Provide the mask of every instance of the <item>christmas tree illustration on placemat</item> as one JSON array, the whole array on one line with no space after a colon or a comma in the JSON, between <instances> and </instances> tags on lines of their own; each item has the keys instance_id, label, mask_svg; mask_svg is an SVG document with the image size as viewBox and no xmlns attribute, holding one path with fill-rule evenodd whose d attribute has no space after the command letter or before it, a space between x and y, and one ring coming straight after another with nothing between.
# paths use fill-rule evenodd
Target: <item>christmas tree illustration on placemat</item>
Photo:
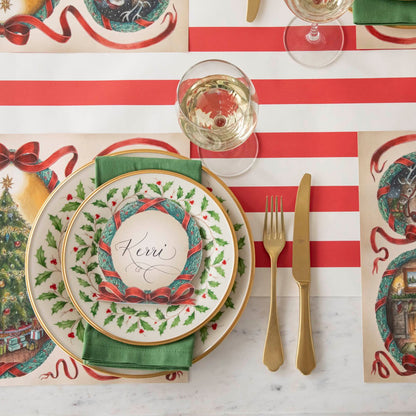
<instances>
[{"instance_id":1,"label":"christmas tree illustration on placemat","mask_svg":"<svg viewBox=\"0 0 416 416\"><path fill-rule=\"evenodd\" d=\"M36 318L26 291L25 276L25 253L30 227L21 214L9 191L13 185L13 180L8 175L1 180L2 192L0 199L0 378L22 376L34 370L46 357L54 345L45 334Z\"/></svg>"}]
</instances>

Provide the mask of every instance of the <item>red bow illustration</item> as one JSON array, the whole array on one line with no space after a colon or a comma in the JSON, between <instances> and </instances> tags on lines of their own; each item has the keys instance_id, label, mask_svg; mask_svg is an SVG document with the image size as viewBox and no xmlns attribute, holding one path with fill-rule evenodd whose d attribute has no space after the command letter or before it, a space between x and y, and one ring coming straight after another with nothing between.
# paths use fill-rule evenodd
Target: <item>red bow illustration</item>
<instances>
[{"instance_id":1,"label":"red bow illustration","mask_svg":"<svg viewBox=\"0 0 416 416\"><path fill-rule=\"evenodd\" d=\"M43 162L39 162L39 142L28 142L15 151L14 150L10 150L0 143L0 170L6 168L10 163L15 165L19 169L25 172L33 173L42 171L48 168L65 155L72 153L73 155L71 159L68 163L65 170L65 176L67 176L71 173L78 158L78 154L76 148L72 145L63 147L55 152Z\"/></svg>"}]
</instances>

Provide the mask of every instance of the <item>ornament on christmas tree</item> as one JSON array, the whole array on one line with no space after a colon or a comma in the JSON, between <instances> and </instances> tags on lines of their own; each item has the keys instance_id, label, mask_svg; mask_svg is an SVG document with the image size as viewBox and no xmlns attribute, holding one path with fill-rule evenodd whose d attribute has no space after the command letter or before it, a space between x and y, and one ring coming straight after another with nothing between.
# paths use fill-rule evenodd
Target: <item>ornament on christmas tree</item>
<instances>
[{"instance_id":1,"label":"ornament on christmas tree","mask_svg":"<svg viewBox=\"0 0 416 416\"><path fill-rule=\"evenodd\" d=\"M0 288L1 288L5 287L5 283L4 280L0 280Z\"/></svg>"},{"instance_id":2,"label":"ornament on christmas tree","mask_svg":"<svg viewBox=\"0 0 416 416\"><path fill-rule=\"evenodd\" d=\"M7 233L5 235L5 242L8 242L10 237L10 235L11 234Z\"/></svg>"},{"instance_id":3,"label":"ornament on christmas tree","mask_svg":"<svg viewBox=\"0 0 416 416\"><path fill-rule=\"evenodd\" d=\"M8 213L7 215L9 219L13 219L13 213Z\"/></svg>"},{"instance_id":4,"label":"ornament on christmas tree","mask_svg":"<svg viewBox=\"0 0 416 416\"><path fill-rule=\"evenodd\" d=\"M15 241L14 244L15 247L18 248L21 246L21 241Z\"/></svg>"},{"instance_id":5,"label":"ornament on christmas tree","mask_svg":"<svg viewBox=\"0 0 416 416\"><path fill-rule=\"evenodd\" d=\"M6 316L10 314L10 308L6 308L3 312L3 315L7 315Z\"/></svg>"}]
</instances>

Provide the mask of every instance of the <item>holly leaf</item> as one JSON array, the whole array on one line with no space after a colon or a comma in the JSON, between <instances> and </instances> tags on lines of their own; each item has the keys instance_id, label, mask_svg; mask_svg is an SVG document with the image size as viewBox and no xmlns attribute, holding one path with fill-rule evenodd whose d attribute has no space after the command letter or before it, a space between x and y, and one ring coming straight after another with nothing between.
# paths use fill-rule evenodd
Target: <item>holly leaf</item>
<instances>
[{"instance_id":1,"label":"holly leaf","mask_svg":"<svg viewBox=\"0 0 416 416\"><path fill-rule=\"evenodd\" d=\"M200 226L200 230L199 228L201 238L205 240L207 239L207 235L205 229L201 227Z\"/></svg>"},{"instance_id":2,"label":"holly leaf","mask_svg":"<svg viewBox=\"0 0 416 416\"><path fill-rule=\"evenodd\" d=\"M43 283L48 280L51 276L52 275L52 271L46 271L41 273L36 277L35 282L35 286L37 286Z\"/></svg>"},{"instance_id":3,"label":"holly leaf","mask_svg":"<svg viewBox=\"0 0 416 416\"><path fill-rule=\"evenodd\" d=\"M177 199L180 199L183 195L184 191L183 193L183 189L180 185L177 191Z\"/></svg>"},{"instance_id":4,"label":"holly leaf","mask_svg":"<svg viewBox=\"0 0 416 416\"><path fill-rule=\"evenodd\" d=\"M95 200L92 204L97 207L104 208L108 207L107 206L107 205L104 201L100 200Z\"/></svg>"},{"instance_id":5,"label":"holly leaf","mask_svg":"<svg viewBox=\"0 0 416 416\"><path fill-rule=\"evenodd\" d=\"M59 296L56 293L52 292L46 292L41 294L40 294L37 299L40 300L49 300L57 298Z\"/></svg>"},{"instance_id":6,"label":"holly leaf","mask_svg":"<svg viewBox=\"0 0 416 416\"><path fill-rule=\"evenodd\" d=\"M204 245L204 250L208 251L209 250L213 247L214 243L212 240L211 241Z\"/></svg>"},{"instance_id":7,"label":"holly leaf","mask_svg":"<svg viewBox=\"0 0 416 416\"><path fill-rule=\"evenodd\" d=\"M192 189L186 194L185 199L189 199L193 197L194 196L196 191L194 187L193 189Z\"/></svg>"},{"instance_id":8,"label":"holly leaf","mask_svg":"<svg viewBox=\"0 0 416 416\"><path fill-rule=\"evenodd\" d=\"M137 322L133 323L127 330L127 333L131 333L138 329L138 323Z\"/></svg>"},{"instance_id":9,"label":"holly leaf","mask_svg":"<svg viewBox=\"0 0 416 416\"><path fill-rule=\"evenodd\" d=\"M81 319L78 323L76 330L76 335L79 340L82 341L84 340L85 328Z\"/></svg>"},{"instance_id":10,"label":"holly leaf","mask_svg":"<svg viewBox=\"0 0 416 416\"><path fill-rule=\"evenodd\" d=\"M51 215L49 215L49 219L51 220L53 226L57 231L61 232L63 227L61 219L57 216Z\"/></svg>"},{"instance_id":11,"label":"holly leaf","mask_svg":"<svg viewBox=\"0 0 416 416\"><path fill-rule=\"evenodd\" d=\"M95 282L99 285L102 282L102 278L100 274L96 273L94 275Z\"/></svg>"},{"instance_id":12,"label":"holly leaf","mask_svg":"<svg viewBox=\"0 0 416 416\"><path fill-rule=\"evenodd\" d=\"M208 213L214 220L219 221L220 219L220 217L218 213L214 211L208 211Z\"/></svg>"},{"instance_id":13,"label":"holly leaf","mask_svg":"<svg viewBox=\"0 0 416 416\"><path fill-rule=\"evenodd\" d=\"M136 310L130 307L122 307L121 309L125 314L130 315L134 315L136 312Z\"/></svg>"},{"instance_id":14,"label":"holly leaf","mask_svg":"<svg viewBox=\"0 0 416 416\"><path fill-rule=\"evenodd\" d=\"M49 230L46 237L46 240L48 244L48 246L53 248L57 248L57 245L56 240L50 230Z\"/></svg>"},{"instance_id":15,"label":"holly leaf","mask_svg":"<svg viewBox=\"0 0 416 416\"><path fill-rule=\"evenodd\" d=\"M96 316L97 313L99 308L99 302L95 302L93 306L92 306L90 310L93 316Z\"/></svg>"},{"instance_id":16,"label":"holly leaf","mask_svg":"<svg viewBox=\"0 0 416 416\"><path fill-rule=\"evenodd\" d=\"M81 249L77 251L76 256L76 261L78 261L87 253L88 249L88 247L85 247L81 248Z\"/></svg>"},{"instance_id":17,"label":"holly leaf","mask_svg":"<svg viewBox=\"0 0 416 416\"><path fill-rule=\"evenodd\" d=\"M134 191L135 193L136 194L140 192L143 186L143 184L141 180L142 179L139 179L136 184L135 187Z\"/></svg>"},{"instance_id":18,"label":"holly leaf","mask_svg":"<svg viewBox=\"0 0 416 416\"><path fill-rule=\"evenodd\" d=\"M106 196L107 202L117 193L117 189L115 188L113 188L109 190Z\"/></svg>"},{"instance_id":19,"label":"holly leaf","mask_svg":"<svg viewBox=\"0 0 416 416\"><path fill-rule=\"evenodd\" d=\"M82 183L83 182L79 182L79 183L76 188L77 197L84 201L85 198L85 192L84 187Z\"/></svg>"},{"instance_id":20,"label":"holly leaf","mask_svg":"<svg viewBox=\"0 0 416 416\"><path fill-rule=\"evenodd\" d=\"M93 215L87 212L83 212L83 213L87 220L91 222L92 223L94 223L94 217L92 216Z\"/></svg>"},{"instance_id":21,"label":"holly leaf","mask_svg":"<svg viewBox=\"0 0 416 416\"><path fill-rule=\"evenodd\" d=\"M206 288L202 288L204 289L197 289L196 288L195 293L198 297L201 293L202 295L206 290Z\"/></svg>"},{"instance_id":22,"label":"holly leaf","mask_svg":"<svg viewBox=\"0 0 416 416\"><path fill-rule=\"evenodd\" d=\"M78 244L82 246L86 246L87 245L85 241L78 235L75 235L75 239Z\"/></svg>"},{"instance_id":23,"label":"holly leaf","mask_svg":"<svg viewBox=\"0 0 416 416\"><path fill-rule=\"evenodd\" d=\"M202 327L200 330L200 337L203 344L206 340L208 336L208 329L206 327Z\"/></svg>"},{"instance_id":24,"label":"holly leaf","mask_svg":"<svg viewBox=\"0 0 416 416\"><path fill-rule=\"evenodd\" d=\"M174 311L175 311L181 306L177 305L170 305L167 309L167 313Z\"/></svg>"},{"instance_id":25,"label":"holly leaf","mask_svg":"<svg viewBox=\"0 0 416 416\"><path fill-rule=\"evenodd\" d=\"M89 272L90 272L98 267L98 263L97 262L93 262L89 264L88 263L87 270Z\"/></svg>"},{"instance_id":26,"label":"holly leaf","mask_svg":"<svg viewBox=\"0 0 416 416\"><path fill-rule=\"evenodd\" d=\"M173 184L173 181L170 181L168 182L164 185L162 189L163 189L163 192L165 192L170 189Z\"/></svg>"},{"instance_id":27,"label":"holly leaf","mask_svg":"<svg viewBox=\"0 0 416 416\"><path fill-rule=\"evenodd\" d=\"M59 311L64 308L64 306L69 302L65 301L57 301L52 307L52 314L54 314L58 312Z\"/></svg>"},{"instance_id":28,"label":"holly leaf","mask_svg":"<svg viewBox=\"0 0 416 416\"><path fill-rule=\"evenodd\" d=\"M129 186L125 187L122 191L122 194L121 195L123 199L126 198L126 197L128 194L131 188L131 186Z\"/></svg>"},{"instance_id":29,"label":"holly leaf","mask_svg":"<svg viewBox=\"0 0 416 416\"><path fill-rule=\"evenodd\" d=\"M69 212L77 210L80 205L80 202L75 201L71 201L67 203L66 203L62 209L61 208L61 212Z\"/></svg>"},{"instance_id":30,"label":"holly leaf","mask_svg":"<svg viewBox=\"0 0 416 416\"><path fill-rule=\"evenodd\" d=\"M167 321L165 321L159 326L158 330L161 336L163 334L167 326Z\"/></svg>"},{"instance_id":31,"label":"holly leaf","mask_svg":"<svg viewBox=\"0 0 416 416\"><path fill-rule=\"evenodd\" d=\"M245 245L245 237L246 236L242 237L238 240L238 249L242 249Z\"/></svg>"},{"instance_id":32,"label":"holly leaf","mask_svg":"<svg viewBox=\"0 0 416 416\"><path fill-rule=\"evenodd\" d=\"M205 306L199 305L195 305L195 309L199 312L203 313L207 311L210 308Z\"/></svg>"},{"instance_id":33,"label":"holly leaf","mask_svg":"<svg viewBox=\"0 0 416 416\"><path fill-rule=\"evenodd\" d=\"M147 184L152 191L160 195L162 195L162 193L160 189L157 185L152 183L149 183Z\"/></svg>"},{"instance_id":34,"label":"holly leaf","mask_svg":"<svg viewBox=\"0 0 416 416\"><path fill-rule=\"evenodd\" d=\"M188 201L184 201L185 205L185 208L188 213L191 211L191 205Z\"/></svg>"},{"instance_id":35,"label":"holly leaf","mask_svg":"<svg viewBox=\"0 0 416 416\"><path fill-rule=\"evenodd\" d=\"M37 251L35 256L36 256L38 264L46 268L46 259L44 251L42 246L40 246Z\"/></svg>"},{"instance_id":36,"label":"holly leaf","mask_svg":"<svg viewBox=\"0 0 416 416\"><path fill-rule=\"evenodd\" d=\"M102 229L100 229L102 228L98 229L95 233L93 238L94 242L98 244L102 234Z\"/></svg>"},{"instance_id":37,"label":"holly leaf","mask_svg":"<svg viewBox=\"0 0 416 416\"><path fill-rule=\"evenodd\" d=\"M124 315L120 315L117 319L117 325L120 329L124 321Z\"/></svg>"},{"instance_id":38,"label":"holly leaf","mask_svg":"<svg viewBox=\"0 0 416 416\"><path fill-rule=\"evenodd\" d=\"M65 289L65 285L63 281L64 280L60 280L58 284L58 285L57 289L58 293L62 295L62 294Z\"/></svg>"},{"instance_id":39,"label":"holly leaf","mask_svg":"<svg viewBox=\"0 0 416 416\"><path fill-rule=\"evenodd\" d=\"M85 287L89 287L90 285L90 283L85 280L81 278L78 278L78 284L79 282L80 286Z\"/></svg>"},{"instance_id":40,"label":"holly leaf","mask_svg":"<svg viewBox=\"0 0 416 416\"><path fill-rule=\"evenodd\" d=\"M215 240L218 245L223 247L224 246L228 245L229 243L226 241L220 238L215 238Z\"/></svg>"},{"instance_id":41,"label":"holly leaf","mask_svg":"<svg viewBox=\"0 0 416 416\"><path fill-rule=\"evenodd\" d=\"M78 266L75 266L71 267L71 269L72 270L77 273L79 274L83 274L85 275L86 273L84 269L82 267Z\"/></svg>"},{"instance_id":42,"label":"holly leaf","mask_svg":"<svg viewBox=\"0 0 416 416\"><path fill-rule=\"evenodd\" d=\"M184 325L189 325L194 321L195 317L195 312L192 313L192 314L188 316L184 323Z\"/></svg>"},{"instance_id":43,"label":"holly leaf","mask_svg":"<svg viewBox=\"0 0 416 416\"><path fill-rule=\"evenodd\" d=\"M240 276L244 274L245 272L246 267L245 262L243 258L239 257L238 260L238 272Z\"/></svg>"},{"instance_id":44,"label":"holly leaf","mask_svg":"<svg viewBox=\"0 0 416 416\"><path fill-rule=\"evenodd\" d=\"M108 324L113 321L116 317L116 315L112 314L113 315L109 315L104 321L104 326Z\"/></svg>"},{"instance_id":45,"label":"holly leaf","mask_svg":"<svg viewBox=\"0 0 416 416\"><path fill-rule=\"evenodd\" d=\"M208 282L209 286L213 287L217 287L221 284L218 282L214 281L210 281Z\"/></svg>"},{"instance_id":46,"label":"holly leaf","mask_svg":"<svg viewBox=\"0 0 416 416\"><path fill-rule=\"evenodd\" d=\"M86 224L80 227L80 228L85 231L89 232L93 231L93 227L89 224Z\"/></svg>"},{"instance_id":47,"label":"holly leaf","mask_svg":"<svg viewBox=\"0 0 416 416\"><path fill-rule=\"evenodd\" d=\"M240 229L243 225L244 224L234 224L234 229L235 231L239 231Z\"/></svg>"},{"instance_id":48,"label":"holly leaf","mask_svg":"<svg viewBox=\"0 0 416 416\"><path fill-rule=\"evenodd\" d=\"M204 269L200 277L201 284L204 284L206 281L208 277L208 273L206 269Z\"/></svg>"},{"instance_id":49,"label":"holly leaf","mask_svg":"<svg viewBox=\"0 0 416 416\"><path fill-rule=\"evenodd\" d=\"M56 324L59 328L64 329L72 328L76 321L74 320L64 320L66 321L61 321L56 323L55 326Z\"/></svg>"},{"instance_id":50,"label":"holly leaf","mask_svg":"<svg viewBox=\"0 0 416 416\"><path fill-rule=\"evenodd\" d=\"M217 195L218 196L216 196L219 202L221 203L225 202L225 199Z\"/></svg>"},{"instance_id":51,"label":"holly leaf","mask_svg":"<svg viewBox=\"0 0 416 416\"><path fill-rule=\"evenodd\" d=\"M84 292L83 291L79 291L79 295L81 299L85 302L93 302L91 298Z\"/></svg>"},{"instance_id":52,"label":"holly leaf","mask_svg":"<svg viewBox=\"0 0 416 416\"><path fill-rule=\"evenodd\" d=\"M226 308L230 308L234 309L234 304L231 298L229 297L228 297L225 302L225 306Z\"/></svg>"},{"instance_id":53,"label":"holly leaf","mask_svg":"<svg viewBox=\"0 0 416 416\"><path fill-rule=\"evenodd\" d=\"M161 320L166 319L164 315L160 309L157 309L155 312L156 315L159 320Z\"/></svg>"},{"instance_id":54,"label":"holly leaf","mask_svg":"<svg viewBox=\"0 0 416 416\"><path fill-rule=\"evenodd\" d=\"M136 313L136 316L141 317L148 317L150 316L148 311L138 311L140 312Z\"/></svg>"},{"instance_id":55,"label":"holly leaf","mask_svg":"<svg viewBox=\"0 0 416 416\"><path fill-rule=\"evenodd\" d=\"M225 273L224 269L220 266L216 266L218 267L215 267L215 269L219 275L222 275L220 276L225 277Z\"/></svg>"},{"instance_id":56,"label":"holly leaf","mask_svg":"<svg viewBox=\"0 0 416 416\"><path fill-rule=\"evenodd\" d=\"M95 256L97 253L97 245L94 243L92 243L91 248L91 256Z\"/></svg>"},{"instance_id":57,"label":"holly leaf","mask_svg":"<svg viewBox=\"0 0 416 416\"><path fill-rule=\"evenodd\" d=\"M112 302L110 306L110 308L113 313L117 313L117 306L115 302Z\"/></svg>"},{"instance_id":58,"label":"holly leaf","mask_svg":"<svg viewBox=\"0 0 416 416\"><path fill-rule=\"evenodd\" d=\"M214 225L210 227L212 230L218 234L222 234L222 230L216 225Z\"/></svg>"},{"instance_id":59,"label":"holly leaf","mask_svg":"<svg viewBox=\"0 0 416 416\"><path fill-rule=\"evenodd\" d=\"M180 319L179 315L177 316L176 316L171 325L171 328L178 326L178 325L180 321Z\"/></svg>"},{"instance_id":60,"label":"holly leaf","mask_svg":"<svg viewBox=\"0 0 416 416\"><path fill-rule=\"evenodd\" d=\"M153 331L154 329L150 324L142 319L139 319L141 326L145 331Z\"/></svg>"},{"instance_id":61,"label":"holly leaf","mask_svg":"<svg viewBox=\"0 0 416 416\"><path fill-rule=\"evenodd\" d=\"M220 255L219 253L218 255L215 259L213 263L213 265L215 265L221 262L224 258L224 251L221 251Z\"/></svg>"},{"instance_id":62,"label":"holly leaf","mask_svg":"<svg viewBox=\"0 0 416 416\"><path fill-rule=\"evenodd\" d=\"M108 222L107 218L103 217L100 217L96 222L97 225L106 223Z\"/></svg>"},{"instance_id":63,"label":"holly leaf","mask_svg":"<svg viewBox=\"0 0 416 416\"><path fill-rule=\"evenodd\" d=\"M208 295L211 299L216 300L218 299L214 292L213 291L209 289L207 293L208 293Z\"/></svg>"},{"instance_id":64,"label":"holly leaf","mask_svg":"<svg viewBox=\"0 0 416 416\"><path fill-rule=\"evenodd\" d=\"M211 320L210 322L215 322L219 320L223 313L223 311L219 311Z\"/></svg>"},{"instance_id":65,"label":"holly leaf","mask_svg":"<svg viewBox=\"0 0 416 416\"><path fill-rule=\"evenodd\" d=\"M211 264L211 257L209 256L205 258L204 263L205 268L209 268Z\"/></svg>"},{"instance_id":66,"label":"holly leaf","mask_svg":"<svg viewBox=\"0 0 416 416\"><path fill-rule=\"evenodd\" d=\"M204 196L202 201L201 204L201 211L204 211L208 206L209 202L207 198L205 197L207 196Z\"/></svg>"}]
</instances>

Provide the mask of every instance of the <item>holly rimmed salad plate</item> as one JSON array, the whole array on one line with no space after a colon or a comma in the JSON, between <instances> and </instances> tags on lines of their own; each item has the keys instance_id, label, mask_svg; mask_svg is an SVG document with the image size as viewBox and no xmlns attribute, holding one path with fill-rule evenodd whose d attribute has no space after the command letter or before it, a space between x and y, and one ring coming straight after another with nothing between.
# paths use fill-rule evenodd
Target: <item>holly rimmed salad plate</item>
<instances>
[{"instance_id":1,"label":"holly rimmed salad plate","mask_svg":"<svg viewBox=\"0 0 416 416\"><path fill-rule=\"evenodd\" d=\"M82 363L82 354L84 334L86 322L71 303L63 281L60 260L63 238L71 217L81 203L95 188L94 183L95 167L94 162L90 162L64 180L48 198L33 224L28 242L28 249L26 253L26 282L31 303L38 318L50 338L74 359ZM238 249L238 262L236 278L231 293L215 317L196 333L193 355L193 364L213 351L226 337L232 330L238 321L247 303L251 290L255 269L254 244L248 221L242 207L229 188L214 174L203 167L201 183L217 197L228 213L236 233ZM95 370L108 374L124 377L142 378L159 376L166 373L159 371L102 367L94 367ZM153 150L139 150L116 153L123 156L181 159L187 159L177 154Z\"/></svg>"},{"instance_id":2,"label":"holly rimmed salad plate","mask_svg":"<svg viewBox=\"0 0 416 416\"><path fill-rule=\"evenodd\" d=\"M187 336L201 328L216 315L231 291L237 269L238 258L237 243L232 223L220 202L198 182L177 173L158 170L144 170L125 174L106 182L88 196L73 215L64 238L61 260L64 283L73 304L88 323L107 336L122 342L138 345L155 345L171 342ZM177 257L184 257L184 261L178 272L169 276L173 282L168 286L162 286L160 274L171 270ZM188 237L179 222L194 225ZM191 268L198 274L190 281L184 280ZM201 251L194 251L199 245L203 246L203 267L199 267ZM108 258L100 267L100 253ZM115 277L114 264L122 278ZM146 216L147 228L141 219L142 214ZM153 220L145 214L157 214ZM111 245L108 236L115 234ZM196 256L198 261L197 267L192 261ZM150 205L154 210L142 210ZM165 296L164 288L169 290L169 295ZM162 258L171 259L162 263ZM204 235L204 245L200 243ZM115 231L118 222L121 226Z\"/></svg>"}]
</instances>

